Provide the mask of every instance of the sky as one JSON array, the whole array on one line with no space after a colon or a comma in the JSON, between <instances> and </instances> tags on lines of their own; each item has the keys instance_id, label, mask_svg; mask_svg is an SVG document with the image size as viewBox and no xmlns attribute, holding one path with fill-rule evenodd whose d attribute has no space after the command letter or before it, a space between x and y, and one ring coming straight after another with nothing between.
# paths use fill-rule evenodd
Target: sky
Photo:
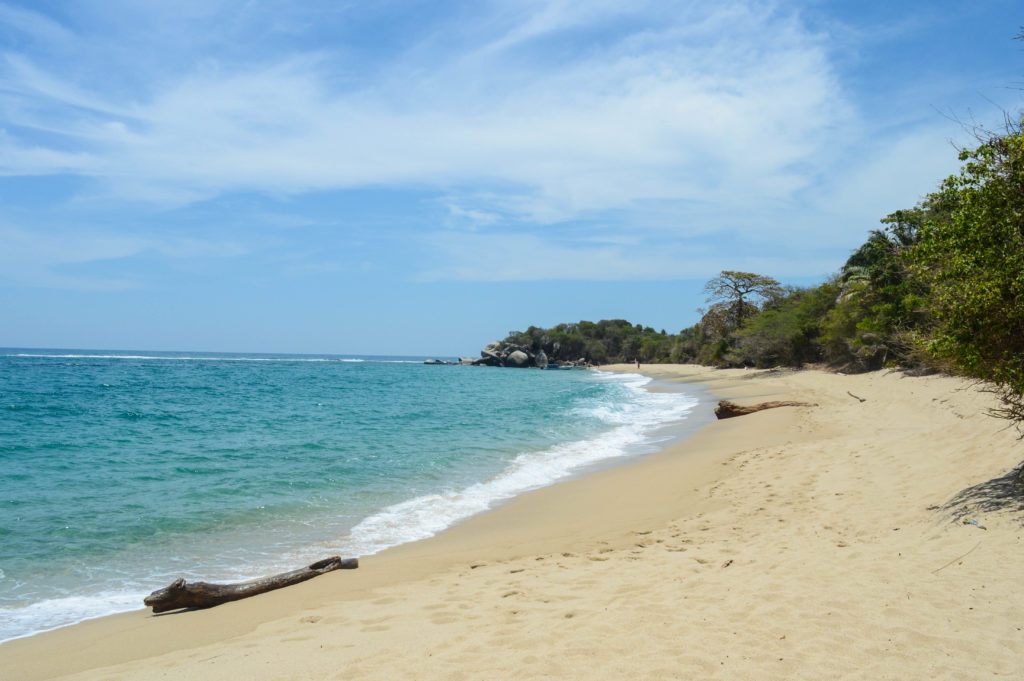
<instances>
[{"instance_id":1,"label":"sky","mask_svg":"<svg viewBox=\"0 0 1024 681\"><path fill-rule=\"evenodd\" d=\"M0 2L0 347L475 356L483 345L529 325L620 318L675 333L699 320L705 282L722 270L753 271L792 285L814 285L834 273L887 213L911 207L959 167L955 146L970 144L972 126L998 127L1006 112L1019 117L1024 99L1024 10L1018 0L836 1L509 0L280 3L260 0L105 0Z\"/></svg>"}]
</instances>

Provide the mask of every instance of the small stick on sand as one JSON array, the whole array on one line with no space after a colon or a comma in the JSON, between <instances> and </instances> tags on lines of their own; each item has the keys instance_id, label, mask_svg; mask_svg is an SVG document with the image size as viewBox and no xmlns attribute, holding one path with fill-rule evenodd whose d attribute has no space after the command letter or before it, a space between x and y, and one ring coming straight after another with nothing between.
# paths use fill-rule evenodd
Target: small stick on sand
<instances>
[{"instance_id":1,"label":"small stick on sand","mask_svg":"<svg viewBox=\"0 0 1024 681\"><path fill-rule=\"evenodd\" d=\"M856 399L860 402L862 403L866 401L866 398L862 398L856 395L849 391L847 391L847 394Z\"/></svg>"},{"instance_id":2,"label":"small stick on sand","mask_svg":"<svg viewBox=\"0 0 1024 681\"><path fill-rule=\"evenodd\" d=\"M932 571L932 574L935 574L956 562L961 560L975 550L980 545L981 541L980 541L967 552L959 557L955 558L944 565L937 569Z\"/></svg>"}]
</instances>

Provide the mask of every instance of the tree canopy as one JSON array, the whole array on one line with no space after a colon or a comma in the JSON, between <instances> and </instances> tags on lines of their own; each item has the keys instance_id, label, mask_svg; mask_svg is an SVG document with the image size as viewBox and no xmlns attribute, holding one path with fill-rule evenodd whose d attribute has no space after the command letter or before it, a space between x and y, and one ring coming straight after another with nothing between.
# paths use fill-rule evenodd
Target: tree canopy
<instances>
[{"instance_id":1,"label":"tree canopy","mask_svg":"<svg viewBox=\"0 0 1024 681\"><path fill-rule=\"evenodd\" d=\"M920 242L912 253L913 273L929 287L929 309L934 325L927 337L927 349L932 356L948 362L949 367L995 383L1001 393L1008 417L1024 421L1024 237L1024 135L1019 124L1010 127L1006 134L989 134L976 149L960 152L961 172L946 179L936 197L949 207L947 214L923 222Z\"/></svg>"},{"instance_id":2,"label":"tree canopy","mask_svg":"<svg viewBox=\"0 0 1024 681\"><path fill-rule=\"evenodd\" d=\"M748 317L758 310L752 303L758 300L769 300L782 296L783 288L779 282L769 277L752 273L726 270L706 283L704 290L708 295L707 302L726 307L731 315L733 324L737 327Z\"/></svg>"}]
</instances>

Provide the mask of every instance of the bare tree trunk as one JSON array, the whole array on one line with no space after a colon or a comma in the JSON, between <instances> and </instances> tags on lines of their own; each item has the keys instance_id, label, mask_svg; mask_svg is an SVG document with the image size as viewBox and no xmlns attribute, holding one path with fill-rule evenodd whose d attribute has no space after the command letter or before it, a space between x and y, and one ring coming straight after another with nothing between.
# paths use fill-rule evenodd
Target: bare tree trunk
<instances>
[{"instance_id":1,"label":"bare tree trunk","mask_svg":"<svg viewBox=\"0 0 1024 681\"><path fill-rule=\"evenodd\" d=\"M353 569L358 567L358 559L354 558L343 559L338 556L333 556L296 570L262 578L247 582L221 585L202 582L187 583L183 578L179 578L167 587L153 592L144 599L144 605L152 607L154 613L185 608L204 608L249 597L301 582L337 569Z\"/></svg>"}]
</instances>

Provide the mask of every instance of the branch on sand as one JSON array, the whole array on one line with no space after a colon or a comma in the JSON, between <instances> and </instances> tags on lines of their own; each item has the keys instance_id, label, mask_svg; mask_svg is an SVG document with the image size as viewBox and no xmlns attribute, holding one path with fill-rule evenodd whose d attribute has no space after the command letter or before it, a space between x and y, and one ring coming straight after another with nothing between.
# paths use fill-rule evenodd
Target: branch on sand
<instances>
[{"instance_id":1,"label":"branch on sand","mask_svg":"<svg viewBox=\"0 0 1024 681\"><path fill-rule=\"evenodd\" d=\"M187 608L208 608L223 603L242 599L301 582L337 569L353 569L358 567L358 559L333 556L299 569L247 582L231 584L214 584L203 582L188 583L181 577L167 587L153 592L144 599L144 605L152 607L154 613Z\"/></svg>"},{"instance_id":2,"label":"branch on sand","mask_svg":"<svg viewBox=\"0 0 1024 681\"><path fill-rule=\"evenodd\" d=\"M715 414L718 419L723 419L746 415L767 409L790 406L803 407L819 406L816 404L791 401L778 401L764 402L756 405L746 406L742 406L726 400L721 400L715 410Z\"/></svg>"}]
</instances>

